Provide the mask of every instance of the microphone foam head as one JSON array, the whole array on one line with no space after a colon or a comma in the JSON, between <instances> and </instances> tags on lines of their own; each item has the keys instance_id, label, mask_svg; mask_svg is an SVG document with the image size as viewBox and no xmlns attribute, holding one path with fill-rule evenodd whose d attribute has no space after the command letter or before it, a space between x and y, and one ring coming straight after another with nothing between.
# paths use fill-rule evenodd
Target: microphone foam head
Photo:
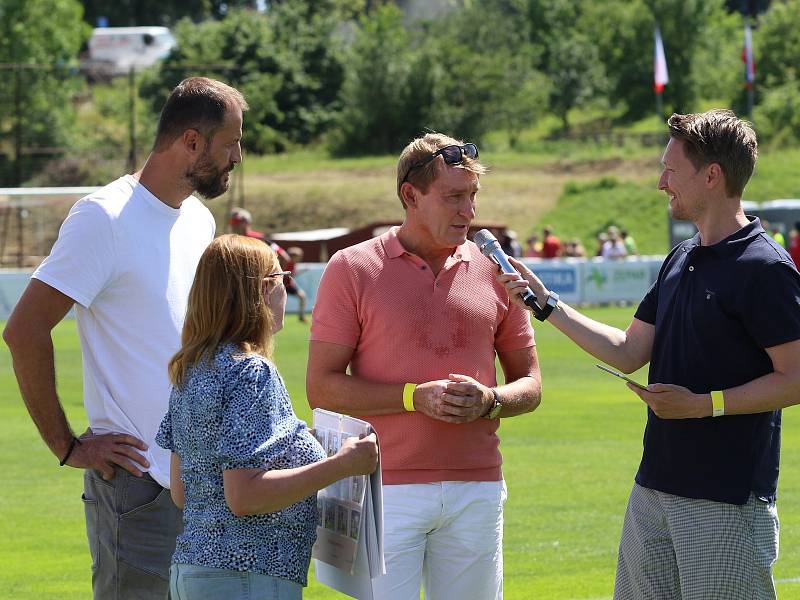
<instances>
[{"instance_id":1,"label":"microphone foam head","mask_svg":"<svg viewBox=\"0 0 800 600\"><path fill-rule=\"evenodd\" d=\"M473 240L480 250L485 256L490 256L490 255L494 249L495 245L499 246L499 243L494 235L487 229L481 229L474 234Z\"/></svg>"}]
</instances>

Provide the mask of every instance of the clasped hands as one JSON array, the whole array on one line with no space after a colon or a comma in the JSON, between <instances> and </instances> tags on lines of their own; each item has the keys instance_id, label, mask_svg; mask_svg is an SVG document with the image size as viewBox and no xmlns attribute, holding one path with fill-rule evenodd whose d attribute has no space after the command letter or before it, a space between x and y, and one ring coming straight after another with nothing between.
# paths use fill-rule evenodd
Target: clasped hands
<instances>
[{"instance_id":1,"label":"clasped hands","mask_svg":"<svg viewBox=\"0 0 800 600\"><path fill-rule=\"evenodd\" d=\"M437 380L418 384L414 392L414 404L415 410L440 421L452 423L465 423L473 421L483 416L494 402L494 396L490 388L480 383L471 377L459 374L449 374L447 379Z\"/></svg>"}]
</instances>

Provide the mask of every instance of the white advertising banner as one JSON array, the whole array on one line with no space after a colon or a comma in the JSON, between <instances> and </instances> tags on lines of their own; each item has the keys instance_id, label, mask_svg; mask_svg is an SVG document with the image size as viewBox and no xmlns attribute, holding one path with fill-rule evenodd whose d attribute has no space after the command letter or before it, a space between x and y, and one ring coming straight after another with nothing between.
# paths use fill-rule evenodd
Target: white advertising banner
<instances>
[{"instance_id":1,"label":"white advertising banner","mask_svg":"<svg viewBox=\"0 0 800 600\"><path fill-rule=\"evenodd\" d=\"M5 271L0 273L0 320L7 320L20 297L27 286L32 273L28 271Z\"/></svg>"},{"instance_id":2,"label":"white advertising banner","mask_svg":"<svg viewBox=\"0 0 800 600\"><path fill-rule=\"evenodd\" d=\"M584 294L582 302L590 304L622 301L637 302L641 300L651 284L651 260L604 260L587 260L583 265L583 272L582 281Z\"/></svg>"},{"instance_id":3,"label":"white advertising banner","mask_svg":"<svg viewBox=\"0 0 800 600\"><path fill-rule=\"evenodd\" d=\"M573 304L592 304L612 302L639 302L657 275L664 256L649 256L617 261L600 259L524 259L524 263L540 277L547 288L558 293L565 302ZM2 271L0 275L0 320L6 320L30 279L31 273L27 271ZM320 280L325 267L325 263L302 263L297 266L296 279L298 286L306 292L306 311L310 312L314 305ZM289 295L287 303L287 313L296 313L298 308L296 296Z\"/></svg>"},{"instance_id":4,"label":"white advertising banner","mask_svg":"<svg viewBox=\"0 0 800 600\"><path fill-rule=\"evenodd\" d=\"M547 289L555 292L566 302L571 304L582 302L582 280L581 273L582 261L576 261L568 259L560 260L524 259L523 262L540 278Z\"/></svg>"}]
</instances>

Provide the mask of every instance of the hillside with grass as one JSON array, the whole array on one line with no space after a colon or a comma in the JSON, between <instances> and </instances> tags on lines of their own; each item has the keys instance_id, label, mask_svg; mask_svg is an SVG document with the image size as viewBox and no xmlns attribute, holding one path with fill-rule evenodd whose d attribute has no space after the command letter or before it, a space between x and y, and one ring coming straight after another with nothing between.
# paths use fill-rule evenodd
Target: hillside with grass
<instances>
[{"instance_id":1,"label":"hillside with grass","mask_svg":"<svg viewBox=\"0 0 800 600\"><path fill-rule=\"evenodd\" d=\"M636 137L619 135L620 144L582 140L549 140L544 135L524 139L519 148L512 150L498 136L481 148L481 160L491 169L482 179L476 220L503 223L517 232L521 241L548 223L562 239L580 238L591 254L597 233L612 224L627 228L637 241L641 254L662 254L668 251L666 196L657 190L662 144L643 145ZM246 157L238 184L229 194L253 213L255 228L270 232L303 230L337 226L356 227L378 220L403 219L403 210L395 194L395 156L335 159L322 150L306 150L272 156ZM800 197L800 179L795 175L800 149L762 149L754 176L745 191L745 199L756 201ZM234 200L224 197L209 203L221 233L225 228L225 211Z\"/></svg>"}]
</instances>

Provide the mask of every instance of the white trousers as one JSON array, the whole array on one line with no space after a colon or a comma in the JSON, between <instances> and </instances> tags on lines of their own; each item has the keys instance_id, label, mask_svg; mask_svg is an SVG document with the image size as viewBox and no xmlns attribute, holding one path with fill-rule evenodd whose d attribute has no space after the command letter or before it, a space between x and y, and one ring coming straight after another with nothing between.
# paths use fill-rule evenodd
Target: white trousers
<instances>
[{"instance_id":1,"label":"white trousers","mask_svg":"<svg viewBox=\"0 0 800 600\"><path fill-rule=\"evenodd\" d=\"M385 485L383 489L384 524L384 545L387 574L374 581L375 597L381 600L419 600L421 586L426 600L501 600L503 593L503 565L502 550L503 528L503 508L507 495L505 482L459 482L448 481L427 484Z\"/></svg>"}]
</instances>

